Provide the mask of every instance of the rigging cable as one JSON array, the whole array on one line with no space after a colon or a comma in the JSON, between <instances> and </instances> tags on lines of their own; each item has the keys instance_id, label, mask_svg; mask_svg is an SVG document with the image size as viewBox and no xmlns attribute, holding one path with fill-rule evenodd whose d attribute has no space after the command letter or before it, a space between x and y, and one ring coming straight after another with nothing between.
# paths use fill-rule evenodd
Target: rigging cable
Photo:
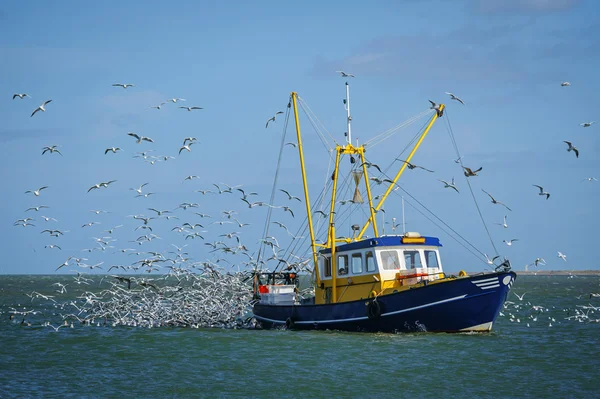
<instances>
[{"instance_id":1,"label":"rigging cable","mask_svg":"<svg viewBox=\"0 0 600 399\"><path fill-rule=\"evenodd\" d=\"M261 238L261 247L260 245L255 268L255 272L260 263L261 259L262 252L264 252L264 248L267 244L263 241L267 239L272 212L272 207L276 191L277 183L279 175L281 161L285 144L285 140L288 126L291 106L291 95L287 107L285 121L283 129L283 134L281 140L276 170L273 182L272 190L269 202L269 210L268 210L262 237Z\"/></svg>"},{"instance_id":2,"label":"rigging cable","mask_svg":"<svg viewBox=\"0 0 600 399\"><path fill-rule=\"evenodd\" d=\"M488 228L477 201L472 188L469 177L465 175L466 180L472 197L481 220L489 239L492 246L495 252L495 255L499 256L498 251L491 236L491 234ZM453 133L448 114L447 109L445 111L446 119L445 117L448 132L450 137L460 164L464 172L464 167L457 143Z\"/></svg>"}]
</instances>

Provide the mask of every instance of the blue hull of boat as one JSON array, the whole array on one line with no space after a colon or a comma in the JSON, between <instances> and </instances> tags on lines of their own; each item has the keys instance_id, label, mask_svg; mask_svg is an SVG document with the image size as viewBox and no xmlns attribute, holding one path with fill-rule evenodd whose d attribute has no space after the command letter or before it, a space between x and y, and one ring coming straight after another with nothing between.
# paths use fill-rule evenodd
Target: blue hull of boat
<instances>
[{"instance_id":1,"label":"blue hull of boat","mask_svg":"<svg viewBox=\"0 0 600 399\"><path fill-rule=\"evenodd\" d=\"M264 328L275 328L284 326L295 329L305 329L377 332L410 332L419 331L442 332L477 331L490 331L493 323L501 310L516 276L515 272L500 272L459 278L441 283L427 285L388 295L378 297L375 304L369 299L332 304L314 305L268 305L258 303L254 305L254 316Z\"/></svg>"}]
</instances>

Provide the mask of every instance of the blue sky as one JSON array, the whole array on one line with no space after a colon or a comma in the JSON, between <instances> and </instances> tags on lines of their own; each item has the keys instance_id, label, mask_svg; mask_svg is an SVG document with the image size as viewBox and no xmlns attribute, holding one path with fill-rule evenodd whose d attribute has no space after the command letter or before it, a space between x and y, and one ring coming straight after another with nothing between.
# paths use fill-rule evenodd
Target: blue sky
<instances>
[{"instance_id":1,"label":"blue sky","mask_svg":"<svg viewBox=\"0 0 600 399\"><path fill-rule=\"evenodd\" d=\"M88 258L86 264L127 265L149 255L131 256L120 249L167 252L182 244L195 262L216 257L203 243L221 239L232 245L235 241L219 235L236 231L251 253L258 249L264 228L266 207L247 208L237 194L203 195L195 191L223 183L260 193L251 200L269 201L286 114L265 128L265 121L277 111L285 111L290 91L297 91L330 133L342 142L345 129L344 80L335 71L344 70L357 76L350 80L354 137L363 142L428 109L428 99L448 104L447 114L466 166L484 170L470 182L497 249L519 269L539 256L547 260L547 269L598 269L593 248L598 235L600 183L583 181L586 177L600 178L600 123L584 128L579 124L600 119L595 100L599 87L600 24L589 17L597 14L598 5L592 0L430 1L347 2L179 2L175 5L164 1L34 3L4 2L0 7L0 114L2 230L0 273L51 273L69 256ZM444 119L438 121L413 161L436 172L408 171L399 183L482 252L494 254L454 154ZM407 229L439 237L444 245L441 259L447 271L482 270L487 266L414 210L409 197L405 209ZM305 116L301 118L313 199L326 181L328 157ZM422 120L366 153L369 160L387 167L426 120ZM156 219L149 223L160 238L140 245L132 241L147 232L130 215L154 215L148 208L174 210L182 202L200 203L198 208L172 211L179 219ZM297 153L285 146L279 186L301 197ZM305 219L303 205L278 192L274 204L292 206L295 216L276 208L273 218L295 232ZM203 224L205 240L191 239L170 229L186 222ZM394 196L385 204L385 220L401 219L400 197ZM251 226L208 224L227 219L221 212L235 209L237 219ZM153 165L133 155L151 149L149 155L175 157ZM357 208L353 216L340 222L337 230L344 232L365 213ZM272 224L268 231L284 244L290 239L285 231ZM81 251L99 246L94 238L110 237L112 249ZM512 208L512 212L491 204L481 188ZM177 154L185 136L199 139L188 151ZM447 189L436 179L456 179L460 194ZM148 182L143 191L156 193L146 198L136 198L132 189ZM128 131L152 138L155 143L136 144ZM35 227L12 226L15 220L33 216ZM45 229L69 230L58 239L39 232ZM178 96L188 101L166 104L159 110L149 107ZM62 154L41 154L43 146L58 145ZM581 151L578 160L562 141L569 140ZM549 201L538 195L534 183L552 193ZM116 179L109 187L86 192L92 185ZM30 118L31 111L50 98L46 110ZM48 185L38 198L23 192ZM448 98L447 90L464 99L466 107ZM177 108L180 104L205 108L190 112ZM227 260L237 265L248 259L234 255ZM28 93L32 98L11 100L14 93ZM135 83L133 88L112 87L114 83ZM115 146L124 150L104 155L104 149ZM507 214L508 230L496 225ZM24 210L39 205L50 206L37 212ZM286 142L296 134L290 122ZM567 255L567 264L557 257L557 250ZM194 211L213 215L211 219L200 218ZM502 240L519 239L509 248ZM184 183L186 175L201 176ZM108 210L97 216L89 210ZM45 222L41 215L59 220ZM123 224L111 234L104 231ZM341 174L348 174L346 161Z\"/></svg>"}]
</instances>

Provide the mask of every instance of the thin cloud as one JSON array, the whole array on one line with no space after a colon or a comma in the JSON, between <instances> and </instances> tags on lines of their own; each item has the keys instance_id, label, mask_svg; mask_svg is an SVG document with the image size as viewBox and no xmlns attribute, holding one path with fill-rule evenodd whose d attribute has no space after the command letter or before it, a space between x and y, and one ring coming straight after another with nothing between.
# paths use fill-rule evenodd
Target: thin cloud
<instances>
[{"instance_id":1,"label":"thin cloud","mask_svg":"<svg viewBox=\"0 0 600 399\"><path fill-rule=\"evenodd\" d=\"M500 1L490 0L472 0L471 8L476 12L484 14L511 14L534 13L534 14L547 13L565 10L577 6L580 2L580 0L504 0Z\"/></svg>"}]
</instances>

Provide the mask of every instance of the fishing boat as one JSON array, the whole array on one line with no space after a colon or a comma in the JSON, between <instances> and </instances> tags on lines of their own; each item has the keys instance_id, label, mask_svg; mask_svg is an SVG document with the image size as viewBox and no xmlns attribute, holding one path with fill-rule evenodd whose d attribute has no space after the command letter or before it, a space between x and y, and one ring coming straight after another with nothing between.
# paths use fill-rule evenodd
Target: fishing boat
<instances>
[{"instance_id":1,"label":"fishing boat","mask_svg":"<svg viewBox=\"0 0 600 399\"><path fill-rule=\"evenodd\" d=\"M299 295L299 272L289 264L281 270L255 272L253 313L258 324L264 328L282 328L305 330L335 330L365 332L489 332L501 310L516 276L506 258L487 272L468 274L461 270L456 276L444 272L440 250L442 246L439 238L421 234L417 231L404 231L400 234L381 234L376 217L388 197L398 186L397 182L407 167L413 166L411 160L437 119L443 117L445 105L432 103L431 117L415 138L415 143L393 178L369 178L369 170L373 165L366 158L366 145L352 145L349 87L346 82L347 133L345 145L336 144L333 172L330 178L331 192L325 238L318 241L315 236L314 219L309 194L298 112L298 95L293 91L288 108L293 110L307 218L306 222L310 238L310 255L307 262L312 263L312 295ZM350 158L356 189L353 201L369 207L363 225L353 224L351 237L337 237L336 230L337 185L340 178L340 160L345 157ZM377 202L372 194L371 181L378 180L387 183L387 189ZM359 190L361 179L365 186ZM365 235L370 228L372 236Z\"/></svg>"}]
</instances>

